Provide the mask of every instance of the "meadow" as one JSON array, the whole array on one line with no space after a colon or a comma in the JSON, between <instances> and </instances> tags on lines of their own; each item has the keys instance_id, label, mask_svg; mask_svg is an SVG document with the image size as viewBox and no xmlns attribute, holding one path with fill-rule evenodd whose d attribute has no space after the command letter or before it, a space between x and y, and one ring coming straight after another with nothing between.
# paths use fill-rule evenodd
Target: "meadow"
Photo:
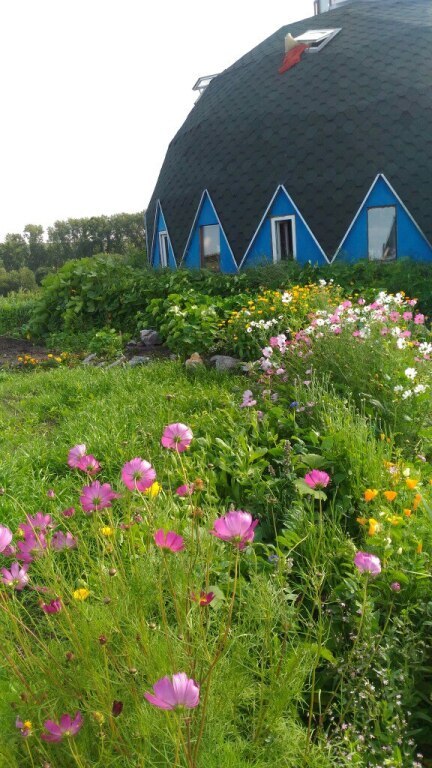
<instances>
[{"instance_id":1,"label":"meadow","mask_svg":"<svg viewBox=\"0 0 432 768\"><path fill-rule=\"evenodd\" d=\"M0 551L1 711L0 764L13 768L121 768L178 766L183 768L304 767L427 768L432 759L430 700L432 695L431 620L432 431L430 405L432 343L425 316L412 297L378 291L366 298L322 280L243 290L212 323L252 364L248 375L222 374L204 367L186 371L181 360L156 362L142 368L87 369L65 358L58 368L0 371ZM188 321L193 314L181 307L181 323Z\"/></svg>"}]
</instances>

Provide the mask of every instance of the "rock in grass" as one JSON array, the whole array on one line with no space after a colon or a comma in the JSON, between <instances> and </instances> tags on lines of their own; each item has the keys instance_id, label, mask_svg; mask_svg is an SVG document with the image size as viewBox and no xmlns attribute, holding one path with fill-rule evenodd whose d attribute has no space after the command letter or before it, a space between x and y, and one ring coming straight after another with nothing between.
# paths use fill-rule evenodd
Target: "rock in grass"
<instances>
[{"instance_id":1,"label":"rock in grass","mask_svg":"<svg viewBox=\"0 0 432 768\"><path fill-rule=\"evenodd\" d=\"M130 367L134 367L144 365L150 362L150 358L148 356L144 356L136 355L129 360L128 364Z\"/></svg>"},{"instance_id":2,"label":"rock in grass","mask_svg":"<svg viewBox=\"0 0 432 768\"><path fill-rule=\"evenodd\" d=\"M217 370L223 371L232 370L238 368L241 363L239 359L229 356L223 355L215 355L210 358L210 362L214 364Z\"/></svg>"},{"instance_id":3,"label":"rock in grass","mask_svg":"<svg viewBox=\"0 0 432 768\"><path fill-rule=\"evenodd\" d=\"M88 365L92 363L95 359L97 357L96 353L92 353L88 355L82 362L83 365Z\"/></svg>"},{"instance_id":4,"label":"rock in grass","mask_svg":"<svg viewBox=\"0 0 432 768\"><path fill-rule=\"evenodd\" d=\"M199 354L199 353L194 352L185 362L185 367L188 368L193 368L199 366L203 366L204 362L202 358Z\"/></svg>"},{"instance_id":5,"label":"rock in grass","mask_svg":"<svg viewBox=\"0 0 432 768\"><path fill-rule=\"evenodd\" d=\"M162 344L162 340L159 334L156 330L150 329L144 329L140 331L140 336L141 342L145 347L152 346L157 346Z\"/></svg>"},{"instance_id":6,"label":"rock in grass","mask_svg":"<svg viewBox=\"0 0 432 768\"><path fill-rule=\"evenodd\" d=\"M108 369L115 367L122 364L126 362L126 358L123 356L120 357L105 367Z\"/></svg>"}]
</instances>

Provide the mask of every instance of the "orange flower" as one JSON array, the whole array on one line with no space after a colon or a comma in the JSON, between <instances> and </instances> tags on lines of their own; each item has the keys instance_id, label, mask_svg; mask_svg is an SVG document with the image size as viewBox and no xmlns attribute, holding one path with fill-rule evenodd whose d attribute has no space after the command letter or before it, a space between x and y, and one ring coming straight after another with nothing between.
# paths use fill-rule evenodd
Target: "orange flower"
<instances>
[{"instance_id":1,"label":"orange flower","mask_svg":"<svg viewBox=\"0 0 432 768\"><path fill-rule=\"evenodd\" d=\"M378 494L378 490L376 489L371 489L369 488L364 491L364 498L366 502L368 502L374 499Z\"/></svg>"},{"instance_id":2,"label":"orange flower","mask_svg":"<svg viewBox=\"0 0 432 768\"><path fill-rule=\"evenodd\" d=\"M397 492L393 491L384 491L384 495L386 499L390 502L392 502L397 496L398 495Z\"/></svg>"},{"instance_id":3,"label":"orange flower","mask_svg":"<svg viewBox=\"0 0 432 768\"><path fill-rule=\"evenodd\" d=\"M409 490L411 490L415 489L419 482L419 479L415 479L407 477L405 480L406 485Z\"/></svg>"},{"instance_id":4,"label":"orange flower","mask_svg":"<svg viewBox=\"0 0 432 768\"><path fill-rule=\"evenodd\" d=\"M415 511L417 509L422 500L422 497L420 493L417 493L414 498L412 505L412 507Z\"/></svg>"},{"instance_id":5,"label":"orange flower","mask_svg":"<svg viewBox=\"0 0 432 768\"><path fill-rule=\"evenodd\" d=\"M367 520L367 519L363 517L359 517L355 519L360 525L364 526L366 524Z\"/></svg>"},{"instance_id":6,"label":"orange flower","mask_svg":"<svg viewBox=\"0 0 432 768\"><path fill-rule=\"evenodd\" d=\"M409 517L410 517L412 512L411 513L411 509L405 508L403 511L406 516Z\"/></svg>"}]
</instances>

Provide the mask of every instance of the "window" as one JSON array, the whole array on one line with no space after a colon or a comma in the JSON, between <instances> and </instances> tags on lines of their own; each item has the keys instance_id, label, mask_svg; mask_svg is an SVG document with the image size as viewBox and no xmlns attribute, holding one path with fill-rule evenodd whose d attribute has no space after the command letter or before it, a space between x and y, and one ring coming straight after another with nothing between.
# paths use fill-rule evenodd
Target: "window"
<instances>
[{"instance_id":1,"label":"window","mask_svg":"<svg viewBox=\"0 0 432 768\"><path fill-rule=\"evenodd\" d=\"M169 256L169 242L168 233L165 231L159 233L159 242L160 260L160 264L162 268L166 268L168 266Z\"/></svg>"},{"instance_id":2,"label":"window","mask_svg":"<svg viewBox=\"0 0 432 768\"><path fill-rule=\"evenodd\" d=\"M386 206L384 207L374 207L368 209L368 256L370 260L389 261L396 259L397 253L396 230L396 210L395 206Z\"/></svg>"},{"instance_id":3,"label":"window","mask_svg":"<svg viewBox=\"0 0 432 768\"><path fill-rule=\"evenodd\" d=\"M333 29L322 29L308 30L295 38L298 43L305 43L308 47L308 52L316 52L322 50L322 48L341 31L341 28L335 28Z\"/></svg>"},{"instance_id":4,"label":"window","mask_svg":"<svg viewBox=\"0 0 432 768\"><path fill-rule=\"evenodd\" d=\"M201 266L204 268L219 271L220 267L220 227L217 225L206 225L200 227L200 244Z\"/></svg>"},{"instance_id":5,"label":"window","mask_svg":"<svg viewBox=\"0 0 432 768\"><path fill-rule=\"evenodd\" d=\"M282 261L294 261L296 257L295 216L288 216L286 217L276 217L271 219L273 260L276 263Z\"/></svg>"}]
</instances>

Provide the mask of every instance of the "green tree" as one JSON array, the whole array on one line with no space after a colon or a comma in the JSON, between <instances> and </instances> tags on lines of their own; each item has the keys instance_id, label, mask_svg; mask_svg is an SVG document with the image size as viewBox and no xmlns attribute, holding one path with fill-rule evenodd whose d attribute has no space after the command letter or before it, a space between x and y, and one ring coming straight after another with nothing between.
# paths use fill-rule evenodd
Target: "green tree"
<instances>
[{"instance_id":1,"label":"green tree","mask_svg":"<svg viewBox=\"0 0 432 768\"><path fill-rule=\"evenodd\" d=\"M7 234L4 243L0 243L0 258L3 263L4 268L8 271L13 270L17 270L27 265L29 258L29 248L27 243L23 236L19 234L11 233L13 234Z\"/></svg>"}]
</instances>

